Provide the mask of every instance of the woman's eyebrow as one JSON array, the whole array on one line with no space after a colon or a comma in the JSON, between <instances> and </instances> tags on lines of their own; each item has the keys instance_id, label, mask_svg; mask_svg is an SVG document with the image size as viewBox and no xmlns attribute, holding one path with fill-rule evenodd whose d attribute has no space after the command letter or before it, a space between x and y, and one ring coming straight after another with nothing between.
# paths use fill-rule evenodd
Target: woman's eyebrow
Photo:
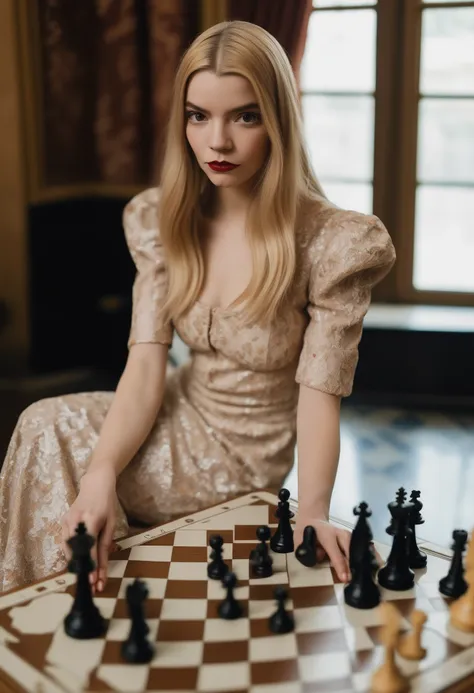
<instances>
[{"instance_id":1,"label":"woman's eyebrow","mask_svg":"<svg viewBox=\"0 0 474 693\"><path fill-rule=\"evenodd\" d=\"M248 109L252 109L259 108L259 104L252 102L237 107L230 110L226 113L233 113L244 110ZM193 108L199 111L204 113L209 114L209 111L188 101L187 100L185 106Z\"/></svg>"}]
</instances>

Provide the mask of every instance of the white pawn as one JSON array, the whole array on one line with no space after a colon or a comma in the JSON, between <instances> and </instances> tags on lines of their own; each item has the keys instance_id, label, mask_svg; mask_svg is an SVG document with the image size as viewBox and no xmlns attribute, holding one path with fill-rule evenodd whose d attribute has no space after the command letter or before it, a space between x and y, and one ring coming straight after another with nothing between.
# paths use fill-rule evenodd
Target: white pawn
<instances>
[{"instance_id":1,"label":"white pawn","mask_svg":"<svg viewBox=\"0 0 474 693\"><path fill-rule=\"evenodd\" d=\"M370 693L404 693L408 691L408 682L407 678L403 676L395 661L395 651L399 635L400 615L396 608L388 602L384 602L379 607L384 623L381 635L381 639L385 647L385 659L381 666L372 674Z\"/></svg>"},{"instance_id":2,"label":"white pawn","mask_svg":"<svg viewBox=\"0 0 474 693\"><path fill-rule=\"evenodd\" d=\"M413 630L402 637L399 643L397 650L400 655L406 659L420 661L426 656L426 648L421 647L422 630L427 618L426 613L421 610L414 610L410 618L413 628Z\"/></svg>"}]
</instances>

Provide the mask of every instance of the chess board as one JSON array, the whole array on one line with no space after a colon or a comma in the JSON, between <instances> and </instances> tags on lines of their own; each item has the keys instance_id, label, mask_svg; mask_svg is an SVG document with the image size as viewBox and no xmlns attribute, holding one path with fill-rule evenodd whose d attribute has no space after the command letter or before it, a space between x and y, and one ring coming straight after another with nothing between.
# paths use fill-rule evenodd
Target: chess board
<instances>
[{"instance_id":1,"label":"chess board","mask_svg":"<svg viewBox=\"0 0 474 693\"><path fill-rule=\"evenodd\" d=\"M89 641L71 640L64 632L63 621L73 602L75 576L70 573L0 596L0 690L25 693L71 693L87 691L156 692L304 693L308 692L345 693L370 691L371 672L381 663L384 649L380 642L380 607L365 611L346 606L343 599L343 587L328 562L307 569L293 555L272 553L274 573L270 578L254 579L249 571L249 552L256 544L256 528L263 524L276 528L275 509L279 498L267 492L257 492L120 541L120 550L111 556L109 581L105 592L94 599L102 614L110 621L105 636ZM402 629L410 629L409 616L414 607L423 609L428 615L422 642L428 650L427 658L419 663L396 659L410 679L410 690L417 693L439 693L443 691L474 691L474 635L455 630L449 626L447 604L438 591L438 581L449 569L449 559L421 541L420 545L428 554L428 568L417 572L416 587L408 592L391 592L382 589L382 598L394 602L402 616ZM130 630L124 588L138 576L145 580L150 592L144 608L157 653L149 664L127 664L120 659L120 646ZM232 621L220 620L216 610L226 591L220 582L207 579L210 535L220 533L225 541L224 557L239 579L235 597L244 605L245 617ZM290 593L287 606L295 618L295 632L276 636L268 628L268 618L276 609L273 592L276 585L285 585ZM390 547L377 544L378 551L386 558Z\"/></svg>"}]
</instances>

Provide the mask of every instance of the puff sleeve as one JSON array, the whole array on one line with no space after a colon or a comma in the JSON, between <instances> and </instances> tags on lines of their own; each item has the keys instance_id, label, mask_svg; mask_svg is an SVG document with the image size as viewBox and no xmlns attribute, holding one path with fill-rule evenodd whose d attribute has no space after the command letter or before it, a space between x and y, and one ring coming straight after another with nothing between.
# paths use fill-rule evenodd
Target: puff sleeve
<instances>
[{"instance_id":1,"label":"puff sleeve","mask_svg":"<svg viewBox=\"0 0 474 693\"><path fill-rule=\"evenodd\" d=\"M137 270L133 287L133 301L131 326L128 344L129 349L135 343L159 343L171 345L173 338L173 327L171 322L164 323L161 314L161 307L165 298L167 286L167 271L157 223L157 208L159 200L159 193L157 187L144 191L133 198L126 206L123 213L123 224L127 245Z\"/></svg>"},{"instance_id":2,"label":"puff sleeve","mask_svg":"<svg viewBox=\"0 0 474 693\"><path fill-rule=\"evenodd\" d=\"M388 274L396 259L393 243L383 223L375 216L341 210L337 210L329 219L318 234L311 239L307 248L310 264L307 311L310 319L304 334L303 344L295 377L296 383L346 398L352 393L355 372L358 361L358 346L361 338L363 320L369 308L372 288Z\"/></svg>"}]
</instances>

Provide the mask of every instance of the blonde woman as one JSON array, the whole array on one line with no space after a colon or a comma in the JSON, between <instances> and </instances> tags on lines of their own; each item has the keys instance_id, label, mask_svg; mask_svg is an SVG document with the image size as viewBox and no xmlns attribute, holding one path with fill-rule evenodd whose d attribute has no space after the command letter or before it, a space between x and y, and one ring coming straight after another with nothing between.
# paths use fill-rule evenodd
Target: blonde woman
<instances>
[{"instance_id":1,"label":"blonde woman","mask_svg":"<svg viewBox=\"0 0 474 693\"><path fill-rule=\"evenodd\" d=\"M137 270L133 293L133 310L128 359L115 393L93 392L41 400L24 410L14 431L0 478L0 590L6 590L44 577L66 566L66 541L81 519L98 539L93 589L101 593L107 580L107 559L114 537L126 535L131 519L151 524L196 511L236 495L265 487L279 488L292 467L297 443L300 505L294 539L299 544L305 524L316 526L321 553L328 555L341 579L347 581L350 532L338 530L327 521L339 455L341 398L351 394L363 319L369 306L372 287L388 273L396 258L388 231L377 217L340 209L327 200L310 166L304 143L297 88L288 58L279 43L265 30L250 23L235 21L218 24L198 36L183 57L176 75L159 189L148 189L128 202L123 217L126 239ZM191 350L190 360L167 376L165 366L175 329Z\"/></svg>"}]
</instances>

